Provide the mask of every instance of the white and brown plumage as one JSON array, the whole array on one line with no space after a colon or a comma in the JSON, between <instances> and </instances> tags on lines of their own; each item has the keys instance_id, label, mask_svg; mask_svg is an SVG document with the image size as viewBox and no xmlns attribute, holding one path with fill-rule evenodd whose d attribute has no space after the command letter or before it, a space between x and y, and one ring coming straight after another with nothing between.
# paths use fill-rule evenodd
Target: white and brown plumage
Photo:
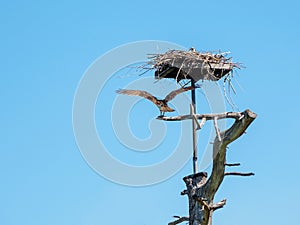
<instances>
[{"instance_id":1,"label":"white and brown plumage","mask_svg":"<svg viewBox=\"0 0 300 225\"><path fill-rule=\"evenodd\" d=\"M119 94L123 94L137 96L143 97L149 100L155 104L159 109L161 114L160 115L160 116L164 116L164 113L167 112L171 112L175 111L175 110L169 107L167 103L173 99L174 99L175 96L186 91L195 89L194 87L190 86L191 87L181 88L180 88L171 92L163 99L157 99L156 97L145 91L140 90L136 90L120 89L116 91Z\"/></svg>"}]
</instances>

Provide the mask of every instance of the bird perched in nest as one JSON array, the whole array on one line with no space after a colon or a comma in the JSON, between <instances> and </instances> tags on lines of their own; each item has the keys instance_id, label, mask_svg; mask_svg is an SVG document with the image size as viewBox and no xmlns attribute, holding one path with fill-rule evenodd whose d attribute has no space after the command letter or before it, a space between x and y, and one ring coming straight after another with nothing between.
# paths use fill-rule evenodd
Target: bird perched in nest
<instances>
[{"instance_id":1,"label":"bird perched in nest","mask_svg":"<svg viewBox=\"0 0 300 225\"><path fill-rule=\"evenodd\" d=\"M196 49L193 47L192 47L188 50L191 52L196 52Z\"/></svg>"},{"instance_id":2,"label":"bird perched in nest","mask_svg":"<svg viewBox=\"0 0 300 225\"><path fill-rule=\"evenodd\" d=\"M137 96L143 97L151 101L152 102L159 108L160 112L160 117L163 117L165 112L171 112L176 111L168 106L168 102L172 100L176 96L179 94L189 90L193 90L196 88L191 86L185 88L183 87L178 89L171 92L163 99L157 99L156 97L145 91L140 90L136 90L120 89L116 91L116 93L121 94Z\"/></svg>"}]
</instances>

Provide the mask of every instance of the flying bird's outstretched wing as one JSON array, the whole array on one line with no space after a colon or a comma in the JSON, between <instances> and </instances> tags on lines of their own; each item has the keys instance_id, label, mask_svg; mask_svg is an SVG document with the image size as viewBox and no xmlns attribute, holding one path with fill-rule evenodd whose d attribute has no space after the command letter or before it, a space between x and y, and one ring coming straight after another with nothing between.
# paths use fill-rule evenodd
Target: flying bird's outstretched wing
<instances>
[{"instance_id":1,"label":"flying bird's outstretched wing","mask_svg":"<svg viewBox=\"0 0 300 225\"><path fill-rule=\"evenodd\" d=\"M121 94L131 95L135 96L139 96L147 99L151 101L155 104L157 103L157 98L152 95L149 93L145 91L137 90L120 89L116 91L116 93Z\"/></svg>"},{"instance_id":2,"label":"flying bird's outstretched wing","mask_svg":"<svg viewBox=\"0 0 300 225\"><path fill-rule=\"evenodd\" d=\"M171 100L177 95L186 91L190 90L194 90L195 88L191 86L184 88L180 88L171 92L165 97L165 101L167 102Z\"/></svg>"}]
</instances>

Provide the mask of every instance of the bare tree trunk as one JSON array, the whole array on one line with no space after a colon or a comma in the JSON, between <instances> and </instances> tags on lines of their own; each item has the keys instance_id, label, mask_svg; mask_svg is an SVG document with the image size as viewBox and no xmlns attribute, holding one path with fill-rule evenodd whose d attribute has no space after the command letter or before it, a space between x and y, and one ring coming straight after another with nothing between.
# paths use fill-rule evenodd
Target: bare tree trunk
<instances>
[{"instance_id":1,"label":"bare tree trunk","mask_svg":"<svg viewBox=\"0 0 300 225\"><path fill-rule=\"evenodd\" d=\"M216 203L214 203L214 196L221 184L225 175L235 175L248 176L255 175L252 173L241 173L237 172L225 173L225 166L237 166L240 164L226 164L226 153L227 145L234 141L241 136L256 117L256 114L249 110L245 110L244 112L235 114L236 113L227 113L228 117L226 116L221 118L235 118L235 123L228 129L221 132L216 129L217 134L213 146L213 152L214 156L212 172L209 178L207 180L207 173L203 172L184 177L183 179L186 185L187 189L182 192L181 195L187 194L189 201L189 225L211 225L213 212L218 209L223 207L226 203L226 199ZM215 115L208 115L207 120L212 119L216 122ZM198 115L198 118L203 118L203 115ZM166 120L172 120L172 118L166 118ZM171 224L177 224L176 221ZM176 120L178 120L177 116Z\"/></svg>"}]
</instances>

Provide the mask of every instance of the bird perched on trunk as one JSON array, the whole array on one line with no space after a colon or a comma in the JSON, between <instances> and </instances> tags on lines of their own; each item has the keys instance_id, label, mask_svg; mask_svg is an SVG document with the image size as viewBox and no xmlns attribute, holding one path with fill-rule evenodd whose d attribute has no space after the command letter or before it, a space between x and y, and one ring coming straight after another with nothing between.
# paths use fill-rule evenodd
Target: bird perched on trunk
<instances>
[{"instance_id":1,"label":"bird perched on trunk","mask_svg":"<svg viewBox=\"0 0 300 225\"><path fill-rule=\"evenodd\" d=\"M184 88L180 88L171 92L163 99L157 99L156 97L145 91L140 90L136 90L120 89L116 91L116 93L143 97L151 101L152 102L159 108L160 112L160 117L164 116L164 113L167 112L171 112L176 111L168 106L168 102L174 98L177 95L186 91L195 89L195 88L191 86L189 87Z\"/></svg>"}]
</instances>

